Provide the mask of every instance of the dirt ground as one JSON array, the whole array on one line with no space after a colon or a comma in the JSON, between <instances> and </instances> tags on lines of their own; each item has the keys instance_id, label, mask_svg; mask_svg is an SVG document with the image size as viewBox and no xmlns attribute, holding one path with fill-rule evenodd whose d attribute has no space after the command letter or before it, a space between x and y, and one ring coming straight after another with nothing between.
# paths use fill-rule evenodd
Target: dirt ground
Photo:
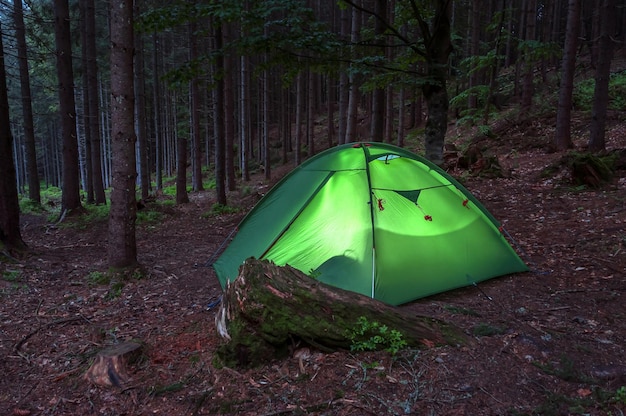
<instances>
[{"instance_id":1,"label":"dirt ground","mask_svg":"<svg viewBox=\"0 0 626 416\"><path fill-rule=\"evenodd\" d=\"M106 222L84 225L71 219L58 226L32 214L22 218L23 236L32 253L17 263L0 265L0 414L5 415L578 415L623 415L626 409L626 171L618 170L612 183L597 190L570 185L566 173L541 178L541 170L562 156L546 151L554 120L537 120L522 126L513 126L489 143L480 143L497 156L507 175L496 178L474 176L456 167L450 170L503 224L514 241L514 247L533 271L489 280L476 287L463 288L400 306L410 313L433 316L455 324L468 334L471 343L403 351L392 357L388 352L348 352L322 353L311 349L298 349L298 355L249 370L215 367L212 359L220 340L214 327L215 307L210 307L222 292L212 269L205 266L248 209L269 186L258 178L228 197L242 208L238 213L207 215L215 201L213 191L190 194L191 203L179 206L153 202L147 208L162 213L156 221L139 223L137 234L138 256L147 276L119 284L98 281L106 272ZM138 340L144 344L142 358L128 369L130 378L122 387L103 388L88 383L82 376L101 349L128 340ZM626 148L626 131L619 119L608 133L608 148Z\"/></svg>"}]
</instances>

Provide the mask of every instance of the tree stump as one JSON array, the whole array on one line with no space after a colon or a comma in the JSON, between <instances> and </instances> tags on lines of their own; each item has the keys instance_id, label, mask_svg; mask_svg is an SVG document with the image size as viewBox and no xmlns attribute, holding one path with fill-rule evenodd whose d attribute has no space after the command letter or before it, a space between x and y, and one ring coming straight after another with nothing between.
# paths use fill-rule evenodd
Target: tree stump
<instances>
[{"instance_id":1,"label":"tree stump","mask_svg":"<svg viewBox=\"0 0 626 416\"><path fill-rule=\"evenodd\" d=\"M108 387L115 386L121 388L130 378L128 374L128 365L137 361L142 351L142 345L135 342L125 342L108 348L100 352L93 363L87 371L84 376L86 380L97 385Z\"/></svg>"},{"instance_id":2,"label":"tree stump","mask_svg":"<svg viewBox=\"0 0 626 416\"><path fill-rule=\"evenodd\" d=\"M303 342L322 351L332 351L351 348L355 343L367 342L377 335L375 331L360 331L364 322L375 325L380 329L383 325L386 331L399 331L405 347L420 347L447 343L452 345L467 341L461 331L445 323L432 318L409 315L400 309L362 295L330 286L316 280L289 266L280 267L270 262L249 259L241 266L238 278L227 285L216 318L217 331L227 342L218 349L218 357L223 365L231 367L254 367L285 355L299 343Z\"/></svg>"}]
</instances>

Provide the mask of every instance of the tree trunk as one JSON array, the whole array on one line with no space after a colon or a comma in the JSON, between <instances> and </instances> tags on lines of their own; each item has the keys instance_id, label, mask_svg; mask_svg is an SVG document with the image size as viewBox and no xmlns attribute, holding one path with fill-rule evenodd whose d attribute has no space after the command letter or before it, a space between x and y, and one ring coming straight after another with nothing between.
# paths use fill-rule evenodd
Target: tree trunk
<instances>
[{"instance_id":1,"label":"tree trunk","mask_svg":"<svg viewBox=\"0 0 626 416\"><path fill-rule=\"evenodd\" d=\"M92 177L94 200L95 204L106 204L106 198L103 180L102 157L102 141L100 129L99 114L100 112L98 96L98 70L97 59L95 5L94 0L87 0L85 9L86 19L86 39L87 49L86 64L88 97L89 101L89 123L86 129L89 128L90 134L90 154L87 155L91 162Z\"/></svg>"},{"instance_id":2,"label":"tree trunk","mask_svg":"<svg viewBox=\"0 0 626 416\"><path fill-rule=\"evenodd\" d=\"M597 152L605 150L605 133L606 119L609 97L610 66L613 54L613 40L610 38L614 35L615 7L615 0L603 0L601 10L601 33L598 45L598 58L595 79L595 84L590 132L590 136L588 147L590 151Z\"/></svg>"},{"instance_id":3,"label":"tree trunk","mask_svg":"<svg viewBox=\"0 0 626 416\"><path fill-rule=\"evenodd\" d=\"M522 90L521 107L527 111L532 105L532 101L534 93L534 63L530 46L527 46L524 58L524 74L522 82ZM526 9L525 42L531 42L536 39L535 33L536 23L536 0L527 0Z\"/></svg>"},{"instance_id":4,"label":"tree trunk","mask_svg":"<svg viewBox=\"0 0 626 416\"><path fill-rule=\"evenodd\" d=\"M338 289L317 281L288 266L280 267L270 262L250 259L243 264L238 278L227 286L216 319L218 333L228 342L219 348L218 355L225 366L251 367L261 365L288 352L290 347L301 342L326 352L348 348L371 341L374 336L381 335L374 330L361 331L364 323L385 326L390 330L398 331L403 344L396 342L396 347L415 347L446 343L455 344L464 342L465 338L461 331L447 324L428 317L423 317L406 314L400 309L356 293ZM380 349L393 347L390 343L381 342L371 346Z\"/></svg>"},{"instance_id":5,"label":"tree trunk","mask_svg":"<svg viewBox=\"0 0 626 416\"><path fill-rule=\"evenodd\" d=\"M385 128L384 124L385 116L385 87L376 87L372 92L372 101L370 133L371 140L380 142L384 141L384 136ZM386 0L375 0L374 5L374 12L378 16L374 25L374 33L380 43L384 44L383 36L387 19L386 13L387 9L386 4ZM379 47L374 53L386 58L386 52L384 47Z\"/></svg>"},{"instance_id":6,"label":"tree trunk","mask_svg":"<svg viewBox=\"0 0 626 416\"><path fill-rule=\"evenodd\" d=\"M87 52L88 48L87 43L87 35L86 10L87 2L85 1L79 3L80 17L81 58L84 70L82 72L82 104L83 112L82 116L84 132L84 176L84 186L86 194L86 200L89 205L95 203L93 181L93 175L91 155L91 147L90 112L90 106L88 82L88 77Z\"/></svg>"},{"instance_id":7,"label":"tree trunk","mask_svg":"<svg viewBox=\"0 0 626 416\"><path fill-rule=\"evenodd\" d=\"M135 184L136 180L135 157L134 103L133 56L133 0L116 0L111 2L110 10L111 16L111 116L112 138L112 186L108 236L108 265L115 268L125 268L134 266L137 262L136 238L135 233L136 209Z\"/></svg>"},{"instance_id":8,"label":"tree trunk","mask_svg":"<svg viewBox=\"0 0 626 416\"><path fill-rule=\"evenodd\" d=\"M358 81L358 78L355 71L351 71L349 77L349 83L348 104L346 126L346 143L354 142L360 139L365 140L368 138L359 138L357 133L358 117L358 103L360 96ZM361 20L361 13L358 7L353 7L351 17L351 31L350 40L353 45L357 44L360 40ZM356 2L358 6L361 6L361 0Z\"/></svg>"},{"instance_id":9,"label":"tree trunk","mask_svg":"<svg viewBox=\"0 0 626 416\"><path fill-rule=\"evenodd\" d=\"M153 97L154 119L155 160L155 186L157 191L162 190L163 185L162 181L163 161L163 153L164 142L161 101L162 99L160 91L159 68L158 56L159 54L159 42L157 33L156 32L152 34L153 40Z\"/></svg>"},{"instance_id":10,"label":"tree trunk","mask_svg":"<svg viewBox=\"0 0 626 416\"><path fill-rule=\"evenodd\" d=\"M40 204L40 187L38 170L37 165L36 144L35 140L33 114L31 98L31 94L29 68L27 54L27 49L22 4L22 0L14 0L14 17L19 66L22 103L22 108L25 148L26 152L26 161L28 177L29 197L33 202Z\"/></svg>"},{"instance_id":11,"label":"tree trunk","mask_svg":"<svg viewBox=\"0 0 626 416\"><path fill-rule=\"evenodd\" d=\"M295 118L296 116L295 125L295 162L296 166L302 163L301 147L302 139L302 121L305 103L304 98L304 88L305 78L301 70L296 77L296 105Z\"/></svg>"},{"instance_id":12,"label":"tree trunk","mask_svg":"<svg viewBox=\"0 0 626 416\"><path fill-rule=\"evenodd\" d=\"M135 44L136 48L135 61L135 109L137 129L138 153L139 164L138 162L140 179L141 193L141 197L144 201L148 198L151 187L150 176L147 130L146 125L146 106L145 77L143 47L143 37L141 33L135 33Z\"/></svg>"},{"instance_id":13,"label":"tree trunk","mask_svg":"<svg viewBox=\"0 0 626 416\"><path fill-rule=\"evenodd\" d=\"M473 57L478 57L480 54L480 45L481 13L484 7L481 0L473 0L471 3L471 13L469 13L470 24L469 27L469 41L468 43L469 47L468 56ZM469 75L469 89L471 90L479 85L479 72L476 67L473 67ZM468 109L478 109L478 97L475 90L468 95Z\"/></svg>"},{"instance_id":14,"label":"tree trunk","mask_svg":"<svg viewBox=\"0 0 626 416\"><path fill-rule=\"evenodd\" d=\"M204 190L202 175L202 152L200 124L200 116L201 112L200 99L199 82L198 77L194 77L190 82L190 104L191 116L190 116L192 140L191 139L192 147L191 157L192 159L192 188L195 192ZM189 23L190 51L190 59L193 63L197 59L199 54L198 49L198 44L197 25L195 21Z\"/></svg>"},{"instance_id":15,"label":"tree trunk","mask_svg":"<svg viewBox=\"0 0 626 416\"><path fill-rule=\"evenodd\" d=\"M63 149L62 202L61 216L82 207L80 199L79 167L78 154L78 144L76 134L76 119L72 62L71 38L70 33L70 20L68 0L54 0L55 22L55 34L57 61L57 72L59 87L59 103L61 122L61 130L63 141Z\"/></svg>"},{"instance_id":16,"label":"tree trunk","mask_svg":"<svg viewBox=\"0 0 626 416\"><path fill-rule=\"evenodd\" d=\"M562 64L562 71L557 112L555 139L554 145L557 150L562 151L572 147L573 145L571 137L571 115L573 88L576 58L576 53L580 31L580 12L581 0L569 0L567 20L567 25L563 59Z\"/></svg>"},{"instance_id":17,"label":"tree trunk","mask_svg":"<svg viewBox=\"0 0 626 416\"><path fill-rule=\"evenodd\" d=\"M187 186L187 137L183 134L177 134L176 137L177 154L176 179L176 203L181 204L188 203L189 199L186 186Z\"/></svg>"},{"instance_id":18,"label":"tree trunk","mask_svg":"<svg viewBox=\"0 0 626 416\"><path fill-rule=\"evenodd\" d=\"M443 149L447 127L447 116L449 104L447 92L447 79L448 59L452 50L450 21L451 15L451 2L446 0L438 0L436 7L435 15L432 21L436 23L430 32L427 23L420 19L420 25L425 37L427 68L427 76L434 81L425 85L422 89L428 108L428 118L425 128L425 157L437 165L443 163Z\"/></svg>"},{"instance_id":19,"label":"tree trunk","mask_svg":"<svg viewBox=\"0 0 626 416\"><path fill-rule=\"evenodd\" d=\"M229 191L236 190L236 182L234 162L235 153L234 149L235 137L235 113L236 115L234 96L234 87L233 74L234 70L233 57L223 51L221 51L224 56L222 61L224 66L220 71L223 81L223 97L224 103L223 122L224 128L223 132L225 149L224 153L225 167L225 178L227 185ZM222 23L222 28L223 44L227 44L231 40L229 23Z\"/></svg>"},{"instance_id":20,"label":"tree trunk","mask_svg":"<svg viewBox=\"0 0 626 416\"><path fill-rule=\"evenodd\" d=\"M251 116L250 109L250 89L248 72L249 58L243 55L240 57L239 80L239 131L240 141L239 146L241 179L246 182L250 180L249 163L250 153L249 155L250 131L250 120ZM245 33L241 33L242 37L245 37Z\"/></svg>"},{"instance_id":21,"label":"tree trunk","mask_svg":"<svg viewBox=\"0 0 626 416\"><path fill-rule=\"evenodd\" d=\"M10 127L10 120L3 45L0 26L0 252L5 252L6 248L9 253L15 250L24 250L26 247L22 239L19 224L19 208L18 195L16 185L16 173L13 157L13 139Z\"/></svg>"},{"instance_id":22,"label":"tree trunk","mask_svg":"<svg viewBox=\"0 0 626 416\"><path fill-rule=\"evenodd\" d=\"M339 78L338 125L338 144L346 144L347 116L347 112L349 97L350 83L346 64L341 62L341 68ZM341 22L340 31L341 38L345 41L349 40L350 30L350 20L351 12L346 8L342 8L340 15Z\"/></svg>"},{"instance_id":23,"label":"tree trunk","mask_svg":"<svg viewBox=\"0 0 626 416\"><path fill-rule=\"evenodd\" d=\"M306 82L307 98L305 115L306 113L306 129L307 151L308 157L312 157L316 153L314 137L314 121L316 112L315 103L316 98L315 89L315 76L309 67L307 70Z\"/></svg>"},{"instance_id":24,"label":"tree trunk","mask_svg":"<svg viewBox=\"0 0 626 416\"><path fill-rule=\"evenodd\" d=\"M224 77L220 76L216 82L215 93L214 113L215 137L215 169L216 191L217 203L223 205L227 205L226 190L226 172L225 137L224 133L225 125L225 96L226 90ZM222 26L218 24L215 30L215 48L218 52L222 48L223 42ZM215 69L217 74L223 74L225 69L225 60L222 54L218 53L216 58Z\"/></svg>"}]
</instances>

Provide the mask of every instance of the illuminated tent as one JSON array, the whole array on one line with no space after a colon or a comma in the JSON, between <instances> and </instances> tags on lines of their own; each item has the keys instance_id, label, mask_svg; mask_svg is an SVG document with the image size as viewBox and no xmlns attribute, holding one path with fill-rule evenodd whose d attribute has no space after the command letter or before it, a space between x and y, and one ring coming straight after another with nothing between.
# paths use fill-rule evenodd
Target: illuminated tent
<instances>
[{"instance_id":1,"label":"illuminated tent","mask_svg":"<svg viewBox=\"0 0 626 416\"><path fill-rule=\"evenodd\" d=\"M237 277L239 267L246 258L268 259L279 265L289 265L325 283L372 297L392 305L398 305L412 300L510 273L526 271L527 267L505 239L500 225L475 197L447 173L427 160L404 149L383 143L358 143L338 146L324 151L296 168L265 195L240 223L237 233L213 266L222 286Z\"/></svg>"}]
</instances>

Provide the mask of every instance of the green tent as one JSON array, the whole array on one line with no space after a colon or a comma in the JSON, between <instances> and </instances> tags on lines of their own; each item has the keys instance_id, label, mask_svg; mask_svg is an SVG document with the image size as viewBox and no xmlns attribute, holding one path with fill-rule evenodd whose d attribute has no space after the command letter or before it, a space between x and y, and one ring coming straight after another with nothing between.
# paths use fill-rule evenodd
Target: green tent
<instances>
[{"instance_id":1,"label":"green tent","mask_svg":"<svg viewBox=\"0 0 626 416\"><path fill-rule=\"evenodd\" d=\"M237 234L213 265L222 286L237 277L239 266L249 257L271 260L278 265L289 265L327 284L360 293L394 305L506 274L529 270L502 235L500 225L475 197L447 173L427 160L404 149L383 143L359 143L338 146L324 151L296 168L267 193L240 223Z\"/></svg>"}]
</instances>

